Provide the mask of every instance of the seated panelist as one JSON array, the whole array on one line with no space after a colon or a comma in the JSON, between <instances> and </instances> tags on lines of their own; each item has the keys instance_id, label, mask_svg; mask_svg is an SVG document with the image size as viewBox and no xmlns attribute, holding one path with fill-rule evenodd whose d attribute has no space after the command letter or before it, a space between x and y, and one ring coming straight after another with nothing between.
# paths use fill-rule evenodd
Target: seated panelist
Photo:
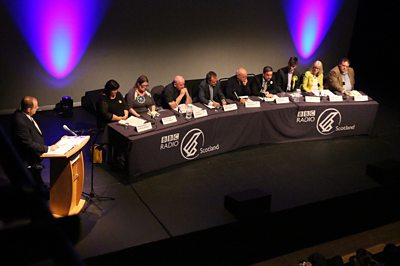
<instances>
[{"instance_id":1,"label":"seated panelist","mask_svg":"<svg viewBox=\"0 0 400 266\"><path fill-rule=\"evenodd\" d=\"M313 93L315 95L320 95L320 94L324 87L323 86L323 65L321 61L318 60L314 62L314 63L310 70L306 71L303 78L303 82L302 86L304 91Z\"/></svg>"},{"instance_id":2,"label":"seated panelist","mask_svg":"<svg viewBox=\"0 0 400 266\"><path fill-rule=\"evenodd\" d=\"M226 85L226 98L231 100L238 101L243 104L247 101L246 100L245 98L241 98L240 96L248 96L252 93L250 93L250 88L248 80L248 75L247 70L242 67L241 67L236 70L236 75L233 76L228 79Z\"/></svg>"},{"instance_id":3,"label":"seated panelist","mask_svg":"<svg viewBox=\"0 0 400 266\"><path fill-rule=\"evenodd\" d=\"M220 104L225 105L226 103L225 97L220 87L220 83L218 79L217 75L214 71L210 71L206 74L206 78L200 82L199 87L198 94L200 102L207 105L211 105L215 107L216 108L218 108L222 105Z\"/></svg>"},{"instance_id":4,"label":"seated panelist","mask_svg":"<svg viewBox=\"0 0 400 266\"><path fill-rule=\"evenodd\" d=\"M265 66L263 69L263 73L261 74L256 75L252 80L251 84L250 85L251 91L251 95L271 98L275 94L281 92L276 83L273 71L273 68L269 66Z\"/></svg>"},{"instance_id":5,"label":"seated panelist","mask_svg":"<svg viewBox=\"0 0 400 266\"><path fill-rule=\"evenodd\" d=\"M162 95L164 103L164 108L168 108L173 109L177 108L179 104L183 103L187 104L191 104L192 103L192 99L187 88L185 86L185 80L182 76L178 75L176 77L175 75L173 82L169 84L165 87Z\"/></svg>"},{"instance_id":6,"label":"seated panelist","mask_svg":"<svg viewBox=\"0 0 400 266\"><path fill-rule=\"evenodd\" d=\"M346 95L350 95L350 93L354 88L355 82L355 78L354 69L350 67L350 60L347 58L342 58L337 66L330 70L329 74L328 74L327 87L333 91L337 91Z\"/></svg>"},{"instance_id":7,"label":"seated panelist","mask_svg":"<svg viewBox=\"0 0 400 266\"><path fill-rule=\"evenodd\" d=\"M136 117L140 117L144 113L148 113L152 116L156 114L156 108L155 103L150 92L146 90L149 86L149 81L146 75L142 75L137 78L137 80L135 84L128 92L125 97L129 108L129 113Z\"/></svg>"},{"instance_id":8,"label":"seated panelist","mask_svg":"<svg viewBox=\"0 0 400 266\"><path fill-rule=\"evenodd\" d=\"M104 128L108 123L116 121L125 120L128 118L128 106L125 101L124 97L122 95L118 90L120 86L118 82L112 79L106 83L103 91L97 104L97 110L98 128Z\"/></svg>"}]
</instances>

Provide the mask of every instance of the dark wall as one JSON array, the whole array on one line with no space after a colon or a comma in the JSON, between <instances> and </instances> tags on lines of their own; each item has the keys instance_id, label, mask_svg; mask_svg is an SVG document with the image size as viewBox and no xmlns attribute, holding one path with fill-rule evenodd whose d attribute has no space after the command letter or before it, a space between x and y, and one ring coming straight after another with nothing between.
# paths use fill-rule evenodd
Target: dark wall
<instances>
[{"instance_id":1,"label":"dark wall","mask_svg":"<svg viewBox=\"0 0 400 266\"><path fill-rule=\"evenodd\" d=\"M397 78L399 56L395 49L398 45L396 39L399 31L398 24L395 20L400 16L396 14L398 9L394 7L394 2L385 0L380 2L360 1L359 3L349 55L352 62L351 65L355 68L356 74L356 82L357 89L365 91L381 103L395 104L396 97L392 94L398 91Z\"/></svg>"},{"instance_id":2,"label":"dark wall","mask_svg":"<svg viewBox=\"0 0 400 266\"><path fill-rule=\"evenodd\" d=\"M0 102L0 112L7 112L16 108L22 96L28 94L37 96L42 109L51 108L65 95L70 95L77 104L86 91L101 88L108 79L115 78L121 85L121 92L126 93L140 74L146 74L150 80L150 86L164 85L170 82L177 73L188 79L196 79L204 77L207 71L214 70L222 77L230 77L240 65L248 69L248 73L260 73L264 65L270 65L275 69L286 65L288 57L298 54L292 42L284 14L283 1L230 1L226 0L218 1L205 0L201 1L174 0L168 1L117 1L113 0L90 45L74 71L66 78L59 80L48 74L40 65L22 36L4 5L0 8L0 68L1 73L0 86L3 90ZM358 1L343 1L343 6L321 46L313 56L306 60L300 58L300 70L306 70L317 57L323 60L326 72L336 64L338 58L348 53Z\"/></svg>"}]
</instances>

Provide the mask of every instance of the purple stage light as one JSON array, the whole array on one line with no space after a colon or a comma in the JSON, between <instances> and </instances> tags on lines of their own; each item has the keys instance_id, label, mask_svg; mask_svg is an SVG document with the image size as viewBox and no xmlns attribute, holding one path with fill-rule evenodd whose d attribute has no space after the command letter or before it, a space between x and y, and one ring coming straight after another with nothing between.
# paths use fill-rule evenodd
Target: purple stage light
<instances>
[{"instance_id":1,"label":"purple stage light","mask_svg":"<svg viewBox=\"0 0 400 266\"><path fill-rule=\"evenodd\" d=\"M298 52L302 58L307 59L311 57L321 44L331 26L343 3L343 0L305 0L301 1L295 0L284 0L284 7L289 28L293 41Z\"/></svg>"},{"instance_id":2,"label":"purple stage light","mask_svg":"<svg viewBox=\"0 0 400 266\"><path fill-rule=\"evenodd\" d=\"M62 79L69 75L80 61L90 43L93 36L105 13L110 0L6 0L5 2L15 21L27 42L40 63L48 73L57 78Z\"/></svg>"}]
</instances>

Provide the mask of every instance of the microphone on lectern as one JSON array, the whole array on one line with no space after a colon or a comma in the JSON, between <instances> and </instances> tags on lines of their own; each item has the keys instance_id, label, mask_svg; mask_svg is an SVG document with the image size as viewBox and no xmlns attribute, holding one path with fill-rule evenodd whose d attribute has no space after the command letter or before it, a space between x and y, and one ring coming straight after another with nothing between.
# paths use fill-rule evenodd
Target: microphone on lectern
<instances>
[{"instance_id":1,"label":"microphone on lectern","mask_svg":"<svg viewBox=\"0 0 400 266\"><path fill-rule=\"evenodd\" d=\"M67 125L63 125L63 129L74 135L74 136L78 136L75 132L70 129Z\"/></svg>"}]
</instances>

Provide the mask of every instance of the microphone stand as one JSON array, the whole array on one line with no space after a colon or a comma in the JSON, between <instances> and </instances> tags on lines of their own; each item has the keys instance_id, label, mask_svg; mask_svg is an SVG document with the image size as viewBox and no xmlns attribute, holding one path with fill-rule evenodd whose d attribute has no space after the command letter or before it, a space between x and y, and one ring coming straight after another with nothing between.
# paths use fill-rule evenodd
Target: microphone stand
<instances>
[{"instance_id":1,"label":"microphone stand","mask_svg":"<svg viewBox=\"0 0 400 266\"><path fill-rule=\"evenodd\" d=\"M95 152L94 151L96 142L101 130L97 129L95 132L95 137L93 141L92 147L91 162L91 169L90 188L90 192L88 193L86 192L82 192L83 196L87 199L87 203L85 209L81 211L83 213L87 210L91 202L92 203L100 210L102 210L102 209L94 200L100 201L115 200L115 198L106 196L101 196L95 193L94 190L94 156ZM102 148L104 144L100 144L101 148Z\"/></svg>"}]
</instances>

